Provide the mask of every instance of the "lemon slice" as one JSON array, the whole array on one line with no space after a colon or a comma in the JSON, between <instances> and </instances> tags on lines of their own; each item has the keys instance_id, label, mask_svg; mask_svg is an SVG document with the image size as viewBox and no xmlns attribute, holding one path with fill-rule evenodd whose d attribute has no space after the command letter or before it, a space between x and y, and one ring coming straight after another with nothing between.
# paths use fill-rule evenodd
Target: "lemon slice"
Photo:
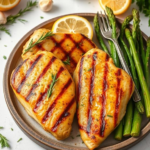
<instances>
[{"instance_id":1,"label":"lemon slice","mask_svg":"<svg viewBox=\"0 0 150 150\"><path fill-rule=\"evenodd\" d=\"M117 15L123 14L129 7L131 4L131 0L99 0L100 6L103 8L101 9L105 9L105 6L110 7L113 11L114 14Z\"/></svg>"},{"instance_id":2,"label":"lemon slice","mask_svg":"<svg viewBox=\"0 0 150 150\"><path fill-rule=\"evenodd\" d=\"M19 4L20 0L0 0L0 11L5 11L9 10L13 8Z\"/></svg>"},{"instance_id":3,"label":"lemon slice","mask_svg":"<svg viewBox=\"0 0 150 150\"><path fill-rule=\"evenodd\" d=\"M52 28L53 33L58 33L56 32L63 33L81 33L91 39L92 39L93 35L93 30L91 25L89 21L86 19L82 17L74 15L68 15L70 16L66 16L59 19L55 22Z\"/></svg>"}]
</instances>

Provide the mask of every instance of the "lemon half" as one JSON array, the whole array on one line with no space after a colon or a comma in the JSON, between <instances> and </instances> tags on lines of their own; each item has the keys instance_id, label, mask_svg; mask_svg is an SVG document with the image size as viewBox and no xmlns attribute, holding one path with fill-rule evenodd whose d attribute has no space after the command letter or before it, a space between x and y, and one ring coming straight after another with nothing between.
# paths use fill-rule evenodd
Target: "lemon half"
<instances>
[{"instance_id":1,"label":"lemon half","mask_svg":"<svg viewBox=\"0 0 150 150\"><path fill-rule=\"evenodd\" d=\"M63 33L81 33L91 39L93 38L93 30L91 25L89 21L86 19L82 17L74 15L68 15L70 16L65 16L57 20L54 24L52 28L53 33L58 33L56 32Z\"/></svg>"}]
</instances>

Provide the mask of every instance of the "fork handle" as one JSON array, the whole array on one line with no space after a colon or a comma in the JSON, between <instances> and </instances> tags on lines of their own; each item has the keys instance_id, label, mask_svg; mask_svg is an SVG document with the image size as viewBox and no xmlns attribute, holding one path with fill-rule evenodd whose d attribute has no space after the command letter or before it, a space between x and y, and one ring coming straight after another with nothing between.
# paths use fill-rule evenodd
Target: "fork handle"
<instances>
[{"instance_id":1,"label":"fork handle","mask_svg":"<svg viewBox=\"0 0 150 150\"><path fill-rule=\"evenodd\" d=\"M131 76L132 80L133 80L131 73L128 66L126 62L122 51L119 45L117 40L115 39L111 39L114 43L116 48L117 54L118 52L119 59L124 70ZM133 98L134 102L137 102L141 100L141 97L138 90L136 86L135 85L135 90L133 94Z\"/></svg>"}]
</instances>

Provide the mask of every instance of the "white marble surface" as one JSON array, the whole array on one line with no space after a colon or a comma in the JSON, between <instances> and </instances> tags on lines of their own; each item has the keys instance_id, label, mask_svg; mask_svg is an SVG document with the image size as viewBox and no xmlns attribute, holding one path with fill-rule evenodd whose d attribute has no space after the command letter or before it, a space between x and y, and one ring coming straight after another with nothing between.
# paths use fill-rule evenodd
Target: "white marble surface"
<instances>
[{"instance_id":1,"label":"white marble surface","mask_svg":"<svg viewBox=\"0 0 150 150\"><path fill-rule=\"evenodd\" d=\"M29 21L25 24L18 22L14 25L8 26L12 35L11 37L7 35L4 33L0 33L1 40L0 41L0 71L1 69L0 78L0 99L1 97L0 104L0 126L2 126L5 128L2 130L0 130L0 134L1 133L8 138L10 145L12 150L32 150L30 149L39 150L43 150L43 148L39 146L29 139L19 128L14 121L10 114L5 102L3 94L3 90L2 86L3 80L3 74L5 65L7 60L3 59L4 54L8 58L13 48L17 43L22 36L23 36L30 30L37 25L51 18L62 15L71 13L86 12L92 12L94 13L101 9L100 8L98 1L99 0L54 0L54 4L52 9L50 12L46 13L42 12L38 7L34 8L33 11L26 13L22 18ZM149 150L150 148L150 133L147 137L135 146L129 149L132 150ZM148 27L148 19L144 17L145 16L141 14L141 28L146 34L150 36L150 27ZM12 10L5 13L7 16L12 14L16 14L20 9L25 7L27 0L21 0L20 4L15 8ZM130 14L133 7L137 7L133 4L128 11L124 14L119 17L123 18L129 14ZM24 139L18 143L17 141L20 137ZM44 19L41 19L40 16L44 16ZM4 150L6 150L9 148L4 148ZM11 131L11 128L13 128L13 131Z\"/></svg>"}]
</instances>

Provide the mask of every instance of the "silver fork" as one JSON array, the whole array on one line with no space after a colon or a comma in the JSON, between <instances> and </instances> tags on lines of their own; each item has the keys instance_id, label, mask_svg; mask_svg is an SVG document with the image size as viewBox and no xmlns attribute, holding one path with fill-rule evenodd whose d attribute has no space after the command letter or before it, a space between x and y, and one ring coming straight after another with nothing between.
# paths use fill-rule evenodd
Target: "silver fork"
<instances>
[{"instance_id":1,"label":"silver fork","mask_svg":"<svg viewBox=\"0 0 150 150\"><path fill-rule=\"evenodd\" d=\"M109 21L105 11L104 10L105 17L103 16L101 10L99 15L99 11L97 14L98 19L100 27L100 30L103 36L107 39L111 40L114 44L116 48L117 54L118 52L119 59L124 70L132 77L132 76L129 69L124 57L123 53L118 43L117 39L118 38L120 34L120 30L117 26L116 32L117 30L117 38L113 38L112 37L112 30L109 24ZM141 100L141 97L136 87L135 86L135 90L133 94L133 98L134 102L137 102ZM133 78L132 79L133 81Z\"/></svg>"}]
</instances>

